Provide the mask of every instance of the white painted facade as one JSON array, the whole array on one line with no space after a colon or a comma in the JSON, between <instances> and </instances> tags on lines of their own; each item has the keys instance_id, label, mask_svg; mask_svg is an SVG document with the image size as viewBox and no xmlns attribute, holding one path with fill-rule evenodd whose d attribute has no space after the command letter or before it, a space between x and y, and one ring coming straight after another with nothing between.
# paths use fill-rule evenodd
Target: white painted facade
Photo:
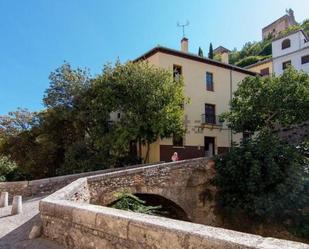
<instances>
[{"instance_id":1,"label":"white painted facade","mask_svg":"<svg viewBox=\"0 0 309 249\"><path fill-rule=\"evenodd\" d=\"M302 63L302 57L309 56L309 39L302 30L300 30L279 39L274 40L272 43L273 70L274 73L278 75L282 74L284 70L283 68L283 64L290 61L292 66L298 70L302 70L309 73L309 62L305 63ZM283 43L288 41L289 40L291 45L286 48L283 48Z\"/></svg>"}]
</instances>

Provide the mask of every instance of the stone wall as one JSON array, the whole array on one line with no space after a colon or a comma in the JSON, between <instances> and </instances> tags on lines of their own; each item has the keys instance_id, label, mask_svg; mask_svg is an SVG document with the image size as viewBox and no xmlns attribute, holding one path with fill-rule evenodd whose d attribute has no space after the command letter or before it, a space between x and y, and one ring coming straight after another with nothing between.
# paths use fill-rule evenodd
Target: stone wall
<instances>
[{"instance_id":1,"label":"stone wall","mask_svg":"<svg viewBox=\"0 0 309 249\"><path fill-rule=\"evenodd\" d=\"M286 249L290 248L309 249L309 245L283 240L269 238L218 228L160 217L140 214L101 206L92 204L106 204L115 199L113 193L121 188L126 187L135 192L155 192L169 197L180 205L184 205L184 209L189 212L184 201L175 195L178 194L187 200L191 198L180 192L185 186L189 190L196 187L193 180L207 187L206 181L210 179L212 174L205 159L196 159L185 161L158 165L107 173L101 175L78 179L64 188L47 197L40 202L40 211L43 224L43 233L45 237L57 241L68 248L148 249L240 249L253 249L257 248L270 249ZM175 191L174 197L171 193L171 190ZM204 204L201 197L200 205ZM191 191L189 195L195 194Z\"/></svg>"},{"instance_id":2,"label":"stone wall","mask_svg":"<svg viewBox=\"0 0 309 249\"><path fill-rule=\"evenodd\" d=\"M8 192L11 197L14 195L21 195L24 197L28 197L44 195L54 192L59 189L62 188L77 179L88 176L95 175L127 169L135 168L140 167L146 165L136 165L120 168L115 168L103 170L88 172L77 174L66 175L57 177L47 178L37 180L29 181L5 182L0 182L0 192ZM153 163L148 165L154 165Z\"/></svg>"}]
</instances>

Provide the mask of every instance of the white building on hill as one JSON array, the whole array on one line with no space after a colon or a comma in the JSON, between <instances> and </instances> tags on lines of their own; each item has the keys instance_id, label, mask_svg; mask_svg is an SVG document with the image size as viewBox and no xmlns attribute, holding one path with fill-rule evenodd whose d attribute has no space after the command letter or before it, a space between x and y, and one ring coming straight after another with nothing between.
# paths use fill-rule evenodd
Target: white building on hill
<instances>
[{"instance_id":1,"label":"white building on hill","mask_svg":"<svg viewBox=\"0 0 309 249\"><path fill-rule=\"evenodd\" d=\"M273 72L277 75L282 74L285 68L289 65L291 65L298 70L302 70L309 73L309 38L304 31L300 29L288 34L284 36L279 37L272 42L272 52Z\"/></svg>"}]
</instances>

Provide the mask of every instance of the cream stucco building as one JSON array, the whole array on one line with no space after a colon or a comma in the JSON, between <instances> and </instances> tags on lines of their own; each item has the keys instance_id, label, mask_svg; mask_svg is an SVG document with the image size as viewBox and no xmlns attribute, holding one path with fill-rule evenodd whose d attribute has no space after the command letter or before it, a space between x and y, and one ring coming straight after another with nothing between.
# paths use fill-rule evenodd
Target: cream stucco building
<instances>
[{"instance_id":1,"label":"cream stucco building","mask_svg":"<svg viewBox=\"0 0 309 249\"><path fill-rule=\"evenodd\" d=\"M175 50L159 46L152 49L135 60L146 60L153 65L167 69L182 75L185 83L185 94L191 101L184 106L185 114L184 120L186 131L184 138L159 140L150 146L149 162L164 161L170 161L173 152L178 152L180 159L185 159L204 156L209 156L227 151L233 141L239 141L241 135L235 134L223 123L221 123L218 117L221 113L229 109L229 104L233 93L237 88L239 82L248 76L257 75L254 72L228 64L205 58L200 57L194 54L188 52L188 39L183 38L181 42L181 51Z\"/></svg>"},{"instance_id":2,"label":"cream stucco building","mask_svg":"<svg viewBox=\"0 0 309 249\"><path fill-rule=\"evenodd\" d=\"M270 59L263 60L256 63L248 66L244 68L260 74L263 76L267 76L272 75L273 71L273 67L272 58L268 58Z\"/></svg>"}]
</instances>

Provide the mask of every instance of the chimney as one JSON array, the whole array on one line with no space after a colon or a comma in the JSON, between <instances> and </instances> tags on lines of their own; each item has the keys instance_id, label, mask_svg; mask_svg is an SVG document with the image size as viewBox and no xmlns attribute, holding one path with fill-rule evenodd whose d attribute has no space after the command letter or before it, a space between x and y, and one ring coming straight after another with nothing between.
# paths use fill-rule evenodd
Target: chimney
<instances>
[{"instance_id":1,"label":"chimney","mask_svg":"<svg viewBox=\"0 0 309 249\"><path fill-rule=\"evenodd\" d=\"M181 51L187 53L188 53L188 39L184 37L183 37L181 41Z\"/></svg>"},{"instance_id":2,"label":"chimney","mask_svg":"<svg viewBox=\"0 0 309 249\"><path fill-rule=\"evenodd\" d=\"M225 51L225 53L224 51L221 55L221 62L228 64L229 64L229 53Z\"/></svg>"}]
</instances>

